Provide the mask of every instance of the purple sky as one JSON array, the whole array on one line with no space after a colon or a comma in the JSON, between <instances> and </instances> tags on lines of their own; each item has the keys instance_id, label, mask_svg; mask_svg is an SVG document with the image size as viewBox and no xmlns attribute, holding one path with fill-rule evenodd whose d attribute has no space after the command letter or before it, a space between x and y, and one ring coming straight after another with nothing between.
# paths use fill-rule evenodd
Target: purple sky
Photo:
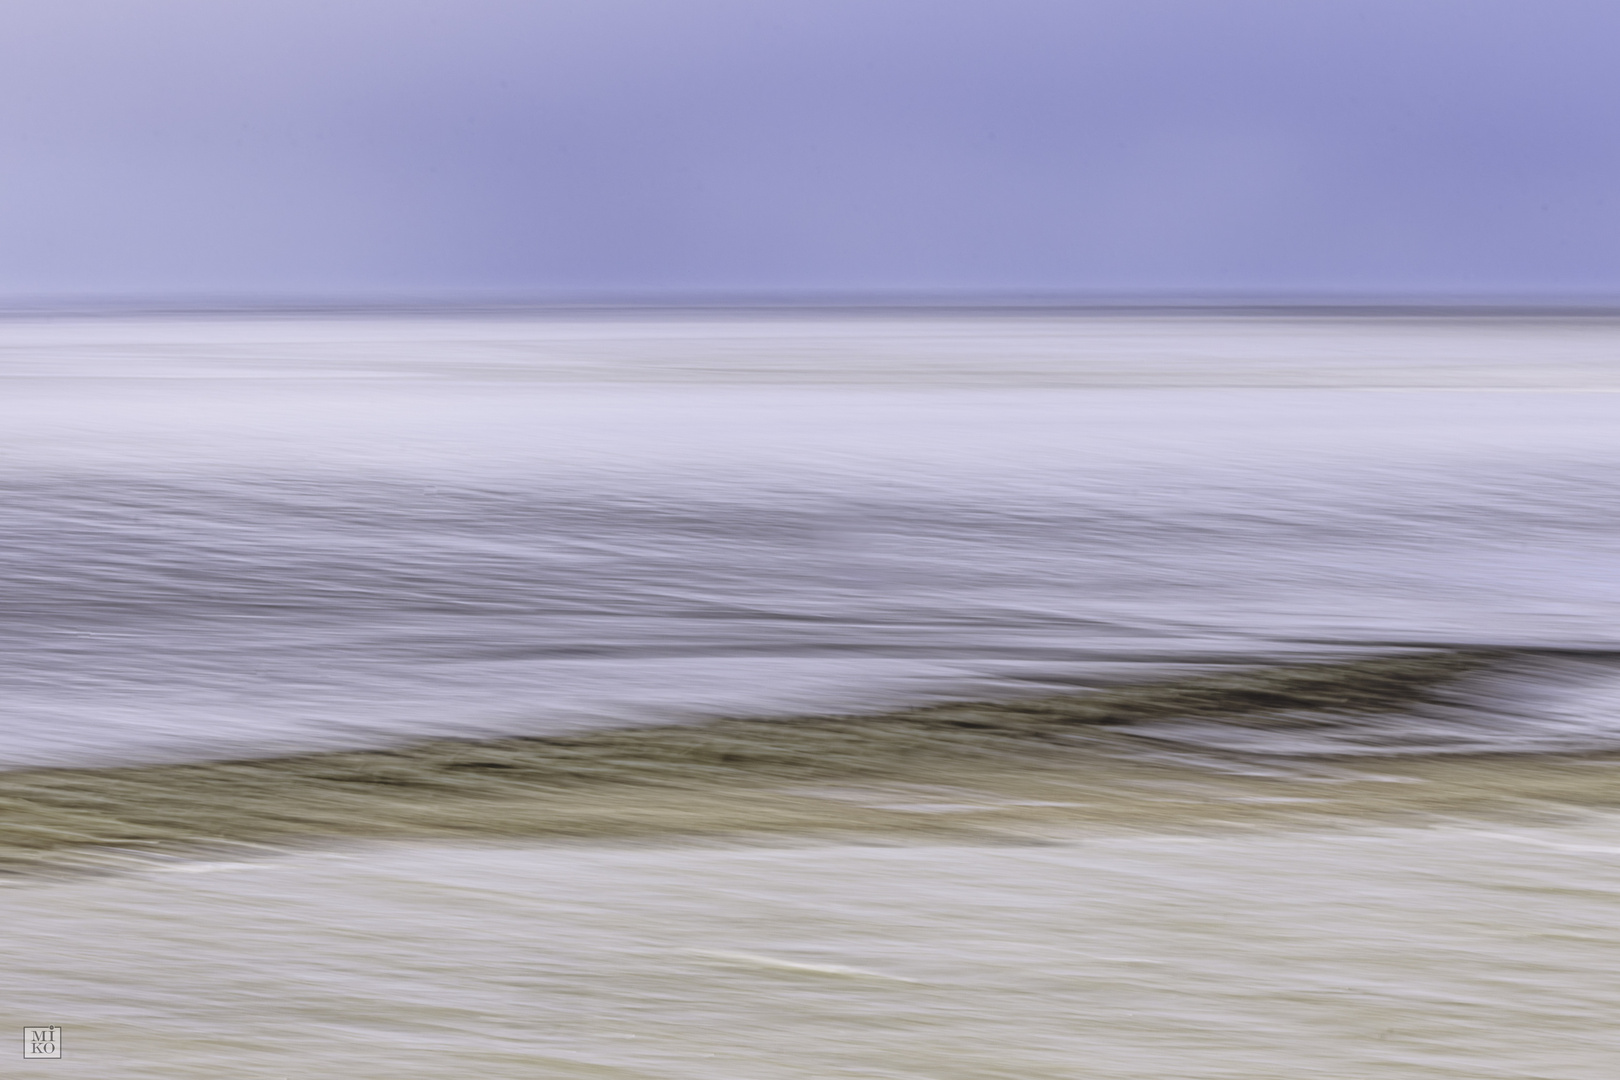
<instances>
[{"instance_id":1,"label":"purple sky","mask_svg":"<svg viewBox=\"0 0 1620 1080\"><path fill-rule=\"evenodd\" d=\"M1397 293L1620 294L1620 4L1608 0L55 0L9 4L0 45L0 295L324 295L500 293L545 297L725 293Z\"/></svg>"}]
</instances>

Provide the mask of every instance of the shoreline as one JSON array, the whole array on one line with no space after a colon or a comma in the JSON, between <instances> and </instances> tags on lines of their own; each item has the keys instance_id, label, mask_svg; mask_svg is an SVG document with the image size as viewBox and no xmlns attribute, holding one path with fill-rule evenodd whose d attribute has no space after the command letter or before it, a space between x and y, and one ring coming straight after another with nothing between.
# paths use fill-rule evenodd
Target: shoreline
<instances>
[{"instance_id":1,"label":"shoreline","mask_svg":"<svg viewBox=\"0 0 1620 1080\"><path fill-rule=\"evenodd\" d=\"M1491 652L1440 652L1337 663L1289 666L1004 703L955 703L866 716L828 716L778 720L724 718L691 725L623 729L566 736L432 741L389 749L180 764L19 770L0 774L0 872L18 873L126 860L131 852L177 852L242 845L273 848L356 840L581 840L864 835L986 842L1035 839L1052 827L1188 829L1250 823L1466 813L1540 813L1615 803L1604 765L1620 765L1620 754L1464 755L1268 760L1261 756L1169 748L1130 735L1130 724L1172 718L1220 719L1248 726L1301 724L1410 705L1494 660Z\"/></svg>"}]
</instances>

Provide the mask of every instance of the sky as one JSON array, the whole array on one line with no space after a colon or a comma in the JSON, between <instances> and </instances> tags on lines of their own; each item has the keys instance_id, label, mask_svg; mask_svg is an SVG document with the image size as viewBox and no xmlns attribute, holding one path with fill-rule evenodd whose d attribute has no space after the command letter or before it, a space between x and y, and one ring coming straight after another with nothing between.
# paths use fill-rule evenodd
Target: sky
<instances>
[{"instance_id":1,"label":"sky","mask_svg":"<svg viewBox=\"0 0 1620 1080\"><path fill-rule=\"evenodd\" d=\"M12 0L0 39L0 298L496 296L545 300L679 297L1261 295L1620 297L1620 5L1610 0L221 0Z\"/></svg>"}]
</instances>

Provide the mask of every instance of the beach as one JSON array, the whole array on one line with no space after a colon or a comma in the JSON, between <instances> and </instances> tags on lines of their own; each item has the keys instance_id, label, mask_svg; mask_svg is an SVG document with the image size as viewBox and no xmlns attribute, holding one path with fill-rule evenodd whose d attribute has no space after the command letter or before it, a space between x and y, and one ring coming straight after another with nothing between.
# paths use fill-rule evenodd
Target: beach
<instances>
[{"instance_id":1,"label":"beach","mask_svg":"<svg viewBox=\"0 0 1620 1080\"><path fill-rule=\"evenodd\" d=\"M1615 630L1620 321L1602 314L906 311L32 317L0 321L7 576L1 584L0 902L17 1025L61 1025L64 1057L26 1068L84 1077L486 1076L775 1078L1594 1077L1611 1062L1613 853L1620 845L1612 771L1620 762L1620 634Z\"/></svg>"}]
</instances>

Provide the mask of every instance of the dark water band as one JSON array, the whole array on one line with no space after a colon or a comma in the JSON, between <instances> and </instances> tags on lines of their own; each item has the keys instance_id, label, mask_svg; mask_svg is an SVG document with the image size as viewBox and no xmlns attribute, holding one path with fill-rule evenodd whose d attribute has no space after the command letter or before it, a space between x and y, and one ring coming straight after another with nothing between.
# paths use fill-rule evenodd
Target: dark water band
<instances>
[{"instance_id":1,"label":"dark water band","mask_svg":"<svg viewBox=\"0 0 1620 1080\"><path fill-rule=\"evenodd\" d=\"M221 843L287 843L339 837L637 835L681 832L706 814L692 809L707 798L736 803L719 816L736 828L772 828L772 810L758 799L745 808L746 794L795 784L928 778L969 768L1015 769L1085 753L1076 737L1154 720L1203 717L1251 725L1309 725L1360 713L1398 711L1496 660L1492 653L1452 651L1325 664L1278 667L1081 694L1001 703L959 703L875 715L802 717L789 720L719 719L700 724L484 741L437 740L395 749L311 754L252 760L0 773L0 863L23 867L60 850ZM776 824L804 824L802 808Z\"/></svg>"}]
</instances>

